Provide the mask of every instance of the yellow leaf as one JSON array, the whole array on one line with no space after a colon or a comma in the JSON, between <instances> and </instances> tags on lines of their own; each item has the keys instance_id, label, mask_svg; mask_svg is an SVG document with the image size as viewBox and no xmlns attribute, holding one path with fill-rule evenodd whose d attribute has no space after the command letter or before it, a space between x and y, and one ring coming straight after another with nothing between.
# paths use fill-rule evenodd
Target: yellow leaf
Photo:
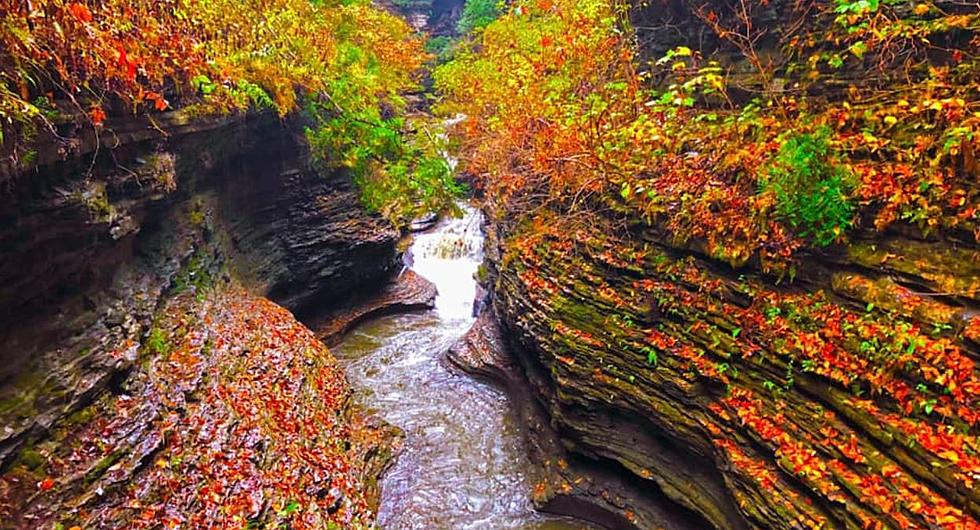
<instances>
[{"instance_id":1,"label":"yellow leaf","mask_svg":"<svg viewBox=\"0 0 980 530\"><path fill-rule=\"evenodd\" d=\"M926 4L922 3L915 5L914 11L916 15L923 15L929 12L930 11L930 7Z\"/></svg>"},{"instance_id":2,"label":"yellow leaf","mask_svg":"<svg viewBox=\"0 0 980 530\"><path fill-rule=\"evenodd\" d=\"M884 120L885 124L890 125L888 126L894 125L898 122L897 118L895 116L889 115L884 118Z\"/></svg>"},{"instance_id":3,"label":"yellow leaf","mask_svg":"<svg viewBox=\"0 0 980 530\"><path fill-rule=\"evenodd\" d=\"M958 463L960 460L959 456L956 452L952 451L945 451L939 455L954 463Z\"/></svg>"}]
</instances>

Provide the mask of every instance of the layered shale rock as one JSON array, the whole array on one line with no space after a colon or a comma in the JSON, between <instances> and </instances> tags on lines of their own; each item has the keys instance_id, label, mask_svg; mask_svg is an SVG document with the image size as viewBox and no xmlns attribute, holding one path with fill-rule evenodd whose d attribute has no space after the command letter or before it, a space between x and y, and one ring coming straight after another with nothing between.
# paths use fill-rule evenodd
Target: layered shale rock
<instances>
[{"instance_id":1,"label":"layered shale rock","mask_svg":"<svg viewBox=\"0 0 980 530\"><path fill-rule=\"evenodd\" d=\"M332 346L339 342L346 333L364 321L387 314L434 308L437 290L434 284L410 270L406 270L393 281L385 284L379 289L365 289L362 293L357 293L337 305L329 312L313 317L310 326L321 340Z\"/></svg>"},{"instance_id":2,"label":"layered shale rock","mask_svg":"<svg viewBox=\"0 0 980 530\"><path fill-rule=\"evenodd\" d=\"M284 308L222 281L204 290L176 295L159 312L147 340L114 356L134 355L140 365L111 392L101 393L94 401L51 429L51 436L32 445L0 480L5 494L1 509L5 528L46 528L54 525L100 528L204 527L216 524L317 528L369 526L373 517L371 494L377 496L376 477L390 460L397 433L382 424L368 423L350 407L351 392L341 370L324 345Z\"/></svg>"},{"instance_id":3,"label":"layered shale rock","mask_svg":"<svg viewBox=\"0 0 980 530\"><path fill-rule=\"evenodd\" d=\"M527 471L534 484L532 499L540 510L594 522L608 528L643 528L702 529L705 525L697 516L664 499L659 490L640 480L633 480L617 466L588 459L567 450L546 409L537 398L548 386L547 380L524 370L504 336L496 317L490 311L481 315L468 333L448 351L447 358L454 366L501 388L508 394L518 420L525 430L530 460L535 464Z\"/></svg>"},{"instance_id":4,"label":"layered shale rock","mask_svg":"<svg viewBox=\"0 0 980 530\"><path fill-rule=\"evenodd\" d=\"M228 419L237 400L201 404L223 393L239 371L253 374L256 393L292 391L324 406L297 412L333 418L318 438L325 446L349 448L336 463L322 462L322 471L299 483L323 510L321 521L369 521L370 486L390 455L390 436L381 424L360 429L352 425L366 421L348 411L346 381L321 344L285 311L260 296L264 295L294 311L330 308L364 285L382 286L401 264L395 247L399 234L388 223L362 209L348 179L342 174L326 175L313 168L299 128L267 114L210 120L173 114L150 125L137 120L112 124L97 142L86 136L77 138L71 151L40 154L41 167L24 174L3 174L5 193L0 200L0 345L0 466L3 528L34 528L59 522L110 527L131 527L139 517L136 506L116 512L136 491L142 479L176 464L168 453L187 451L213 434L249 464L258 486L248 503L231 489L212 493L226 500L237 498L235 516L266 521L279 517L300 497L260 486L272 462L294 458L291 436L264 424L247 426ZM183 512L207 514L201 501L179 496L182 488L194 490L212 481L178 466L170 505L164 492L152 493L165 501L153 510L188 502ZM218 431L205 433L189 423L208 417ZM298 339L298 344L274 344L286 330ZM257 356L254 366L227 363L248 360L239 347ZM295 418L304 430L324 418ZM171 515L156 511L147 521ZM275 353L281 362L261 357Z\"/></svg>"},{"instance_id":5,"label":"layered shale rock","mask_svg":"<svg viewBox=\"0 0 980 530\"><path fill-rule=\"evenodd\" d=\"M953 235L924 237L909 230L855 235L847 246L804 255L794 280L770 276L749 265L737 269L669 241L645 226L615 225L594 215L585 222L541 213L517 226L498 211L490 231L489 263L494 284L495 308L533 398L565 454L540 459L543 468L597 468L644 492L644 496L610 494L597 505L640 528L675 527L661 518L665 505L686 518L677 528L977 528L980 517L980 464L977 431L980 390L977 367L980 350L980 248ZM575 489L581 481L559 474L541 489L543 505Z\"/></svg>"}]
</instances>

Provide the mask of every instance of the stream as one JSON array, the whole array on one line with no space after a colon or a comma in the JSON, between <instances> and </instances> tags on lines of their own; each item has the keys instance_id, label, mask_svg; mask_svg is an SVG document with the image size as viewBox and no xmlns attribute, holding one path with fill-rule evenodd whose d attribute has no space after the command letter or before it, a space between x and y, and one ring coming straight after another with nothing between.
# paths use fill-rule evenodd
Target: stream
<instances>
[{"instance_id":1,"label":"stream","mask_svg":"<svg viewBox=\"0 0 980 530\"><path fill-rule=\"evenodd\" d=\"M407 433L404 446L399 458L383 479L379 524L384 530L488 529L567 530L588 528L582 524L534 511L529 498L530 485L524 471L529 466L520 433L504 393L445 366L444 353L473 324L472 308L476 287L474 275L483 258L480 212L463 204L464 216L458 219L445 219L427 233L417 235L412 250L415 271L437 285L439 294L433 311L380 317L355 329L332 351L344 364L359 401Z\"/></svg>"}]
</instances>

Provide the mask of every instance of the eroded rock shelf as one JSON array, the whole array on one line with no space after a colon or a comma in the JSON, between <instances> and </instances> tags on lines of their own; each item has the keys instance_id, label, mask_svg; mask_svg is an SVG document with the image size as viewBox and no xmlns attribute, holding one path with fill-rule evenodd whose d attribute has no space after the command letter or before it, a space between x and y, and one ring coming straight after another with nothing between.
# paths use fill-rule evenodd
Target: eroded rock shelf
<instances>
[{"instance_id":1,"label":"eroded rock shelf","mask_svg":"<svg viewBox=\"0 0 980 530\"><path fill-rule=\"evenodd\" d=\"M640 495L611 496L596 503L642 528L670 525L663 513L690 512L691 528L786 528L807 527L862 528L879 521L892 528L934 524L971 528L978 516L975 439L971 434L978 409L976 279L980 277L980 254L972 247L937 239L911 239L895 234L883 240L854 242L843 253L812 256L790 286L750 268L734 270L687 249L673 247L654 236L637 235L629 242L590 231L539 226L535 231L515 230L494 258L496 305L508 344L562 449L541 464L558 478L544 484L544 504L576 489L562 461L583 460L583 465L618 470L618 482L641 486Z\"/></svg>"}]
</instances>

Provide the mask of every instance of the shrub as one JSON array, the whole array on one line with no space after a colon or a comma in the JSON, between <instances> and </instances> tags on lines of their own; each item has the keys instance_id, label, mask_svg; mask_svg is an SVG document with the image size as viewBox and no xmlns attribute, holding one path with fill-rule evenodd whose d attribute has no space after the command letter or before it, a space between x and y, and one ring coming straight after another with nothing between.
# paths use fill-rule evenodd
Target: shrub
<instances>
[{"instance_id":1,"label":"shrub","mask_svg":"<svg viewBox=\"0 0 980 530\"><path fill-rule=\"evenodd\" d=\"M325 153L317 160L328 168L344 168L349 172L361 192L362 203L370 209L380 213L397 225L404 225L420 214L451 208L453 202L464 190L454 181L452 168L444 155L445 147L439 137L420 118L409 124L402 118L388 118L376 107L367 107L359 114L330 114L328 109L311 105L308 111L316 126L307 129L307 136L314 153Z\"/></svg>"},{"instance_id":2,"label":"shrub","mask_svg":"<svg viewBox=\"0 0 980 530\"><path fill-rule=\"evenodd\" d=\"M813 133L800 134L789 138L781 146L774 160L768 167L761 181L763 192L774 193L777 214L802 236L811 238L817 245L827 246L839 237L852 223L854 212L849 200L853 187L851 176L847 170L835 162L829 143L830 130L822 128Z\"/></svg>"},{"instance_id":3,"label":"shrub","mask_svg":"<svg viewBox=\"0 0 980 530\"><path fill-rule=\"evenodd\" d=\"M477 29L484 28L500 16L499 4L498 0L467 0L460 18L457 24L457 28L460 33L469 33Z\"/></svg>"},{"instance_id":4,"label":"shrub","mask_svg":"<svg viewBox=\"0 0 980 530\"><path fill-rule=\"evenodd\" d=\"M445 36L435 36L426 41L425 47L425 51L430 54L435 56L438 60L443 61L447 60L451 51L453 42L452 38Z\"/></svg>"}]
</instances>

